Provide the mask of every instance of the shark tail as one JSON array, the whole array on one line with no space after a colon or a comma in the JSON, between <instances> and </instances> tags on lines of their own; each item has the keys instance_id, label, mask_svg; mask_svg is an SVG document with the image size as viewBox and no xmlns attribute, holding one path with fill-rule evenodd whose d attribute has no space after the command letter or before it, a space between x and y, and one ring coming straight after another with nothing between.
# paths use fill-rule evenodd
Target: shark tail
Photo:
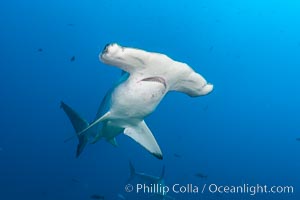
<instances>
[{"instance_id":1,"label":"shark tail","mask_svg":"<svg viewBox=\"0 0 300 200\"><path fill-rule=\"evenodd\" d=\"M83 150L88 142L88 134L78 134L81 132L89 126L89 123L84 119L75 111L69 106L63 102L61 102L61 106L60 106L64 111L68 117L75 131L79 142L77 146L76 155L77 158L83 151Z\"/></svg>"}]
</instances>

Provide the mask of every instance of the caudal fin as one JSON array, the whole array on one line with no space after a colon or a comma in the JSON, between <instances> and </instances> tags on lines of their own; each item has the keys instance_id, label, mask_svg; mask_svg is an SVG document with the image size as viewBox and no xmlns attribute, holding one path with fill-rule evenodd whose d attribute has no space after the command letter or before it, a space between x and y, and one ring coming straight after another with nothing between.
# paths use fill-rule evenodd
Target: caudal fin
<instances>
[{"instance_id":1,"label":"caudal fin","mask_svg":"<svg viewBox=\"0 0 300 200\"><path fill-rule=\"evenodd\" d=\"M64 111L68 117L74 128L79 142L77 146L76 157L78 157L82 152L88 141L88 134L78 134L89 126L89 123L84 119L75 111L69 106L63 102L61 102L61 107Z\"/></svg>"}]
</instances>

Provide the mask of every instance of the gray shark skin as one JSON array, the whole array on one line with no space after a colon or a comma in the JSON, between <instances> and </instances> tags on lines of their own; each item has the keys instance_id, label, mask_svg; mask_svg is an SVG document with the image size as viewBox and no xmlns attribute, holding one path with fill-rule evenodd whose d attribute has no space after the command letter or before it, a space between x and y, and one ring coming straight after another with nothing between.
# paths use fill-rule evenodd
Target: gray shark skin
<instances>
[{"instance_id":1,"label":"gray shark skin","mask_svg":"<svg viewBox=\"0 0 300 200\"><path fill-rule=\"evenodd\" d=\"M164 54L149 52L142 50L133 48L123 47L117 44L110 44L105 46L104 50L100 53L99 58L103 63L120 68L124 72L121 78L113 88L109 90L101 104L95 119L92 123L86 123L79 128L75 128L74 121L81 121L80 123L86 121L71 112L64 104L62 107L70 119L76 131L79 142L79 147L83 148L86 143L86 139L93 138L92 144L103 138L115 146L117 145L115 137L123 132L142 146L157 158L162 159L163 157L161 150L155 138L143 119L151 114L156 108L166 94L170 91L179 91L193 97L203 96L209 93L213 90L213 85L209 84L203 77L186 64L173 60ZM71 118L80 119L82 120L75 120Z\"/></svg>"}]
</instances>

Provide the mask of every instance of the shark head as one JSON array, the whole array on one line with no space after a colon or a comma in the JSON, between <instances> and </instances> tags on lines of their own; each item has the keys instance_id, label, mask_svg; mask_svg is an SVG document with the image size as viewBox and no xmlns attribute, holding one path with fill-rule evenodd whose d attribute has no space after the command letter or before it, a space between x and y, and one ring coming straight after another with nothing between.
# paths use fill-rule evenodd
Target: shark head
<instances>
[{"instance_id":1,"label":"shark head","mask_svg":"<svg viewBox=\"0 0 300 200\"><path fill-rule=\"evenodd\" d=\"M125 47L119 45L115 43L106 45L101 53L100 52L99 59L104 63L113 66L117 67L127 72L131 75L145 76L146 80L151 80L148 78L157 77L161 79L160 80L164 79L166 84L169 90L177 91L185 93L193 97L201 96L209 94L213 89L213 85L207 82L203 76L196 72L189 66L187 64L176 61L163 54L145 51L140 49Z\"/></svg>"}]
</instances>

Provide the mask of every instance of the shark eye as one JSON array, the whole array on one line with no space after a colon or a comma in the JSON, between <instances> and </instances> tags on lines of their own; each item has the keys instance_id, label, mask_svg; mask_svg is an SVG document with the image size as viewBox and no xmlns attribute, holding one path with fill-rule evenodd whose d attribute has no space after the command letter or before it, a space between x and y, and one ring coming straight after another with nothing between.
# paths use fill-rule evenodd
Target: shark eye
<instances>
[{"instance_id":1,"label":"shark eye","mask_svg":"<svg viewBox=\"0 0 300 200\"><path fill-rule=\"evenodd\" d=\"M102 52L103 53L107 53L108 51L108 49L111 44L106 44Z\"/></svg>"}]
</instances>

